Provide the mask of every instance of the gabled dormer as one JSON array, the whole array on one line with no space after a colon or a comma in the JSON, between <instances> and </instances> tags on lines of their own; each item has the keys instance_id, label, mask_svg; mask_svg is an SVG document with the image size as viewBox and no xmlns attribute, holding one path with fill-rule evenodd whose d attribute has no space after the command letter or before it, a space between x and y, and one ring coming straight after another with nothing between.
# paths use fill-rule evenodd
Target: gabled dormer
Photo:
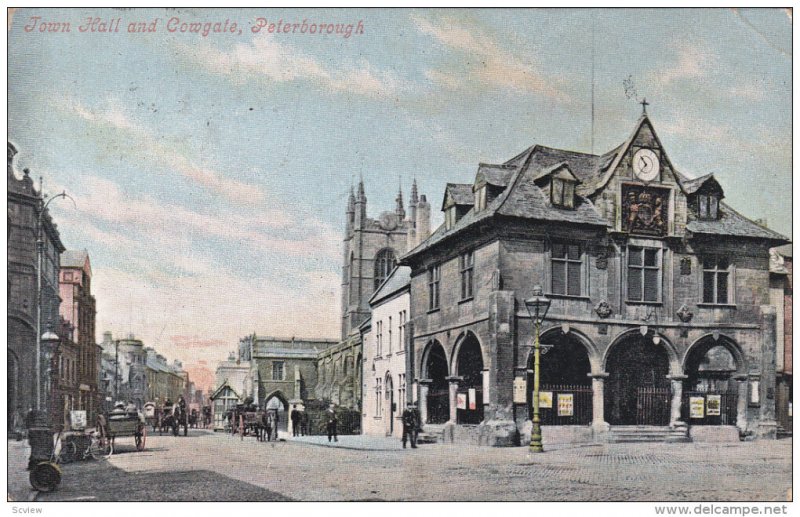
<instances>
[{"instance_id":1,"label":"gabled dormer","mask_svg":"<svg viewBox=\"0 0 800 517\"><path fill-rule=\"evenodd\" d=\"M555 207L567 209L574 209L576 205L575 196L576 186L581 182L570 169L566 162L561 162L539 173L533 180L539 188L548 195L550 204Z\"/></svg>"},{"instance_id":2,"label":"gabled dormer","mask_svg":"<svg viewBox=\"0 0 800 517\"><path fill-rule=\"evenodd\" d=\"M688 197L688 204L699 220L715 220L719 218L719 209L720 203L724 196L723 190L718 182L711 173L698 178L682 182Z\"/></svg>"},{"instance_id":3,"label":"gabled dormer","mask_svg":"<svg viewBox=\"0 0 800 517\"><path fill-rule=\"evenodd\" d=\"M480 211L485 209L487 205L500 195L506 188L514 170L513 166L505 164L500 165L480 163L475 182L473 186L475 211Z\"/></svg>"},{"instance_id":4,"label":"gabled dormer","mask_svg":"<svg viewBox=\"0 0 800 517\"><path fill-rule=\"evenodd\" d=\"M475 198L471 184L460 184L448 183L446 187L442 206L442 210L445 214L445 223L446 229L452 228L458 220L462 218L475 204Z\"/></svg>"}]
</instances>

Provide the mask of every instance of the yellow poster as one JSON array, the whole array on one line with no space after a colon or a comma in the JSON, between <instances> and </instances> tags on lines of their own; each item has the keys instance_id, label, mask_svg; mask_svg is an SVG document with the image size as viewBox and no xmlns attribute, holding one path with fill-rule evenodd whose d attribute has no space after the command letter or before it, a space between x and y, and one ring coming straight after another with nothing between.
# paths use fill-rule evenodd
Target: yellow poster
<instances>
[{"instance_id":1,"label":"yellow poster","mask_svg":"<svg viewBox=\"0 0 800 517\"><path fill-rule=\"evenodd\" d=\"M707 395L706 412L707 416L721 416L721 395Z\"/></svg>"},{"instance_id":2,"label":"yellow poster","mask_svg":"<svg viewBox=\"0 0 800 517\"><path fill-rule=\"evenodd\" d=\"M573 394L558 394L558 416L573 416L574 405L573 402Z\"/></svg>"},{"instance_id":3,"label":"yellow poster","mask_svg":"<svg viewBox=\"0 0 800 517\"><path fill-rule=\"evenodd\" d=\"M553 407L552 398L552 392L539 392L539 408L550 409Z\"/></svg>"},{"instance_id":4,"label":"yellow poster","mask_svg":"<svg viewBox=\"0 0 800 517\"><path fill-rule=\"evenodd\" d=\"M700 419L704 418L704 413L705 401L704 397L690 397L690 418L695 419Z\"/></svg>"}]
</instances>

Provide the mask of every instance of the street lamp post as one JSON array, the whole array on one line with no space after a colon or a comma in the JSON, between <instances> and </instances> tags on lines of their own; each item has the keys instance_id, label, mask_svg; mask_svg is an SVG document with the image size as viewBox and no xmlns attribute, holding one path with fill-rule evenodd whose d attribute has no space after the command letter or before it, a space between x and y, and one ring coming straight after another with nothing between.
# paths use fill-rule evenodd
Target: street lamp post
<instances>
[{"instance_id":1,"label":"street lamp post","mask_svg":"<svg viewBox=\"0 0 800 517\"><path fill-rule=\"evenodd\" d=\"M539 453L543 451L541 428L539 410L540 359L541 352L540 335L540 328L543 321L550 306L551 301L547 298L543 296L541 286L536 285L533 291L534 297L525 300L526 307L533 321L535 334L534 341L534 379L533 402L532 428L530 446L530 451Z\"/></svg>"},{"instance_id":2,"label":"street lamp post","mask_svg":"<svg viewBox=\"0 0 800 517\"><path fill-rule=\"evenodd\" d=\"M35 357L36 383L36 408L37 412L42 410L42 359L42 343L43 339L42 330L42 287L44 242L43 229L43 218L50 203L54 200L60 197L69 199L75 201L62 190L62 193L55 195L42 205L37 218L37 239L36 243L37 259L37 324Z\"/></svg>"}]
</instances>

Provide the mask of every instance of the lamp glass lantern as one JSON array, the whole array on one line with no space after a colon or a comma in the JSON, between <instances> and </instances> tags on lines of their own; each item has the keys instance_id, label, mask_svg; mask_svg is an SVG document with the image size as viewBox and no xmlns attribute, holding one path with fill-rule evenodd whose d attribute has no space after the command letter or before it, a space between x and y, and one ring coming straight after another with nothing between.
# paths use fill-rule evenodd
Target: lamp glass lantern
<instances>
[{"instance_id":1,"label":"lamp glass lantern","mask_svg":"<svg viewBox=\"0 0 800 517\"><path fill-rule=\"evenodd\" d=\"M539 407L540 362L541 351L540 336L540 328L545 318L552 301L544 296L541 286L536 285L533 290L533 296L525 301L526 307L534 325L534 373L533 406L532 425L530 447L530 452L543 452Z\"/></svg>"}]
</instances>

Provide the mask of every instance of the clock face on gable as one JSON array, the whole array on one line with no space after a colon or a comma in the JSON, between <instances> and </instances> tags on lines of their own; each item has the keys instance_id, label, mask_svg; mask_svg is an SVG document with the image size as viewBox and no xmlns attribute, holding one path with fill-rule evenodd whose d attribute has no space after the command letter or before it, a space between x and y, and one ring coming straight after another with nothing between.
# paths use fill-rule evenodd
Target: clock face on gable
<instances>
[{"instance_id":1,"label":"clock face on gable","mask_svg":"<svg viewBox=\"0 0 800 517\"><path fill-rule=\"evenodd\" d=\"M652 149L640 149L633 155L632 166L634 175L639 179L646 182L653 181L659 177L660 169L660 163L658 155Z\"/></svg>"}]
</instances>

